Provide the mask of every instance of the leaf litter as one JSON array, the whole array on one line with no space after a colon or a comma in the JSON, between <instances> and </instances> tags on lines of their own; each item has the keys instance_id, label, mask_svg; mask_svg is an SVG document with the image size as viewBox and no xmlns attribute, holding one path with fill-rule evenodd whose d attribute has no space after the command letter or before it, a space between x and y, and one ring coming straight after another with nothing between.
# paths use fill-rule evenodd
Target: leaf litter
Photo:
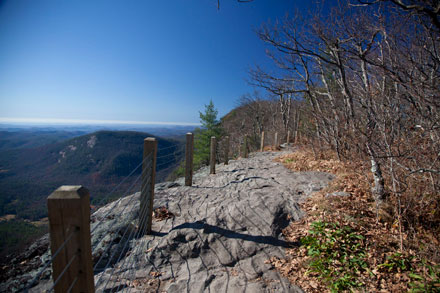
<instances>
[{"instance_id":1,"label":"leaf litter","mask_svg":"<svg viewBox=\"0 0 440 293\"><path fill-rule=\"evenodd\" d=\"M438 261L421 258L415 249L406 249L402 252L399 248L400 239L407 240L408 236L404 230L400 233L398 224L385 220L377 220L374 200L370 192L370 188L373 180L366 164L361 162L344 162L337 160L335 154L329 151L316 158L311 151L304 148L299 148L293 153L280 156L274 160L282 163L289 169L293 171L317 171L326 172L336 175L335 179L324 189L313 194L299 205L306 214L301 220L294 222L283 230L284 237L291 242L299 242L310 234L311 224L317 221L338 223L342 226L348 226L364 237L363 247L367 253L365 260L369 266L363 271L354 273L362 286L354 291L365 292L440 292ZM311 259L303 245L299 247L286 248L286 259L273 257L266 261L293 283L299 286L306 292L330 292L329 286L314 272L309 267ZM350 196L330 196L336 192L348 192ZM336 269L341 265L336 262L332 265ZM438 268L434 272L430 268Z\"/></svg>"}]
</instances>

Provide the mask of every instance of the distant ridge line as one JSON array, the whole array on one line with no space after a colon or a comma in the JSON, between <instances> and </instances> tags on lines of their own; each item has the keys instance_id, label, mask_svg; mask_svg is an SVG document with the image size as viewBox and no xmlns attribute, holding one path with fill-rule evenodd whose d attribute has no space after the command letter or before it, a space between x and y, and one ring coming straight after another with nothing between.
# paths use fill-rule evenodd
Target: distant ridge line
<instances>
[{"instance_id":1,"label":"distant ridge line","mask_svg":"<svg viewBox=\"0 0 440 293\"><path fill-rule=\"evenodd\" d=\"M80 119L73 119L43 118L16 118L0 117L0 123L13 123L22 124L26 123L37 124L63 124L72 125L70 124L79 125L87 124L100 125L161 125L165 125L188 126L200 126L200 123L184 122L168 122L146 121L135 121L113 120L102 120Z\"/></svg>"}]
</instances>

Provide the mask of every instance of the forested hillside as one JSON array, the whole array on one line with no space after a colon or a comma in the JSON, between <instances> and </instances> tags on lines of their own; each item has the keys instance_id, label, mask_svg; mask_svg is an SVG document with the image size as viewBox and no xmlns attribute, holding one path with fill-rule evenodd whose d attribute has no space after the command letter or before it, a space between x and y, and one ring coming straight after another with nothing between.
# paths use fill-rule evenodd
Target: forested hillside
<instances>
[{"instance_id":1,"label":"forested hillside","mask_svg":"<svg viewBox=\"0 0 440 293\"><path fill-rule=\"evenodd\" d=\"M99 198L107 193L135 168L142 161L143 139L150 135L146 133L128 132L101 131L68 140L35 148L10 150L0 152L0 214L14 214L21 218L36 220L46 215L46 197L60 185L83 185L89 189L92 197L92 203L99 202ZM165 155L176 150L180 144L179 142L158 138L159 156ZM119 188L115 197L131 184L134 178L141 172L140 168ZM158 159L158 181L165 176L160 171L170 167L170 163L163 165L161 159ZM180 157L176 156L176 163Z\"/></svg>"},{"instance_id":2,"label":"forested hillside","mask_svg":"<svg viewBox=\"0 0 440 293\"><path fill-rule=\"evenodd\" d=\"M110 200L123 196L125 192L135 192L140 189L140 184L136 180L142 168L132 172L142 161L143 147L144 138L153 136L147 133L127 131L100 131L70 139L52 143L47 143L42 146L31 148L22 148L35 143L42 143L47 134L40 138L37 134L30 136L28 140L23 136L9 138L10 142L23 142L18 145L14 143L18 148L0 151L0 228L0 259L7 255L23 248L26 244L46 231L46 221L39 221L47 215L46 197L61 185L83 185L90 190L92 205L103 205ZM183 156L182 143L176 140L158 138L157 182L163 180ZM113 190L115 191L103 202L101 198L108 195ZM114 189L124 179L126 180L115 190ZM2 141L7 141L9 137L5 136Z\"/></svg>"},{"instance_id":3,"label":"forested hillside","mask_svg":"<svg viewBox=\"0 0 440 293\"><path fill-rule=\"evenodd\" d=\"M73 131L53 130L26 129L12 129L8 128L5 130L0 132L0 150L32 148L43 146L75 137L86 134L86 132L78 130Z\"/></svg>"}]
</instances>

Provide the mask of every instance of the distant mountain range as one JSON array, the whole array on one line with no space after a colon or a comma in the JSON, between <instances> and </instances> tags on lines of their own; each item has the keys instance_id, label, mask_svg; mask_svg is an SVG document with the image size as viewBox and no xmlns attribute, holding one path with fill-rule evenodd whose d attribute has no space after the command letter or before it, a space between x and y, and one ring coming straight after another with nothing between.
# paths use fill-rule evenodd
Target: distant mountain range
<instances>
[{"instance_id":1,"label":"distant mountain range","mask_svg":"<svg viewBox=\"0 0 440 293\"><path fill-rule=\"evenodd\" d=\"M64 140L62 138L81 134L79 133L62 132L39 134L35 133L10 134L0 131L0 215L15 214L19 218L37 220L47 215L46 204L46 197L60 185L83 185L90 190L93 203L97 203L105 196L142 161L143 143L144 138L154 136L148 133L129 131L100 131ZM182 141L157 137L158 141L158 168L157 181L164 179L183 156ZM126 180L111 198L119 197L130 186L141 171L141 167ZM24 135L28 136L28 140L24 139ZM50 143L50 139L58 142Z\"/></svg>"},{"instance_id":2,"label":"distant mountain range","mask_svg":"<svg viewBox=\"0 0 440 293\"><path fill-rule=\"evenodd\" d=\"M4 128L0 133L0 265L6 261L8 257L23 249L35 239L47 232L47 220L40 220L47 216L46 199L59 185L82 185L89 189L93 205L100 205L119 197L123 196L125 192L132 193L140 189L140 180L136 184L136 179L141 173L141 167L128 177L132 170L142 162L144 138L154 136L150 133L130 131L99 131L90 133L92 128L33 128ZM179 127L166 129L154 128L155 132L168 137L156 137L158 141L157 182L165 179L174 169L183 157L183 147L184 135L188 128ZM111 195L109 194L122 180L126 180Z\"/></svg>"},{"instance_id":3,"label":"distant mountain range","mask_svg":"<svg viewBox=\"0 0 440 293\"><path fill-rule=\"evenodd\" d=\"M23 129L3 130L0 131L0 151L14 149L33 148L53 143L75 137L86 134L87 132L79 130L70 131L51 129L40 129Z\"/></svg>"},{"instance_id":4,"label":"distant mountain range","mask_svg":"<svg viewBox=\"0 0 440 293\"><path fill-rule=\"evenodd\" d=\"M98 131L129 131L142 132L164 138L178 138L188 132L193 132L196 126L182 125L72 125L35 125L13 124L8 124L0 123L0 150L4 149L21 148L26 148L39 146Z\"/></svg>"}]
</instances>

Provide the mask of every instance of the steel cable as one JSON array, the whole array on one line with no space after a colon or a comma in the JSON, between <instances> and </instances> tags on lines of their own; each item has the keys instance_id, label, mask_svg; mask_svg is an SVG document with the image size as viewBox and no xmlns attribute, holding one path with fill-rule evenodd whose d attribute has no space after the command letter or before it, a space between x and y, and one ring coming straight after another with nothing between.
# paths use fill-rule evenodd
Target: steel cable
<instances>
[{"instance_id":1,"label":"steel cable","mask_svg":"<svg viewBox=\"0 0 440 293\"><path fill-rule=\"evenodd\" d=\"M136 245L135 249L134 247L135 253L130 253L130 255L126 258L124 260L120 266L121 270L123 268L127 259L132 258L132 259L136 257L140 246ZM141 232L140 228L137 233L137 234L134 239L138 239L140 235L145 235L146 233L147 225L143 225L143 228ZM145 223L146 218L148 215L146 212L144 215L145 218L139 218L139 228L141 223ZM130 265L126 272L130 273L129 272L133 265ZM146 241L145 241L142 247L141 252L144 249ZM122 284L119 284L116 290L117 292ZM132 261L131 263L135 265L136 261ZM108 280L105 286L106 289L106 287L109 280ZM132 276L134 272L134 270L133 269ZM147 206L145 204L144 208ZM130 252L133 250L131 248ZM143 241L145 240L141 240L141 242ZM113 270L112 273L113 275Z\"/></svg>"},{"instance_id":2,"label":"steel cable","mask_svg":"<svg viewBox=\"0 0 440 293\"><path fill-rule=\"evenodd\" d=\"M122 255L133 234L134 232L135 234L135 230L132 230L129 235L127 240L115 264L117 264L121 258ZM145 211L147 207L147 205L144 205L142 212L140 209L139 214L140 215L144 214L144 217L147 217L147 213L145 213ZM109 262L108 262L103 270L103 272L107 269L109 265L110 260L113 259L114 255L117 250L115 250L110 258ZM97 287L100 283L100 281L104 274L104 272L97 281L96 284ZM139 219L139 225L144 222L145 219ZM114 266L111 273L110 272L110 277L112 276L115 268L115 266ZM109 280L106 281L104 289L106 287L109 281ZM125 236L127 229L122 237L122 238ZM146 182L148 183L143 186L148 186L147 184L151 182ZM140 228L138 228L138 231L140 231ZM124 258L124 264L125 262L126 258L125 260Z\"/></svg>"},{"instance_id":3,"label":"steel cable","mask_svg":"<svg viewBox=\"0 0 440 293\"><path fill-rule=\"evenodd\" d=\"M126 261L131 258L133 260L128 262L129 266L123 274L125 275L126 273L130 274L130 270L132 270L131 273L131 277L132 279L134 274L135 276L135 270L137 261L136 262L136 258L140 252L144 251L145 245L146 245L151 241L146 241L146 239L143 239L139 241L143 242L142 246L137 244L135 248L130 250L130 255L126 258L124 260L120 266L118 268L123 269ZM145 235L147 225L144 225L142 232L139 230L135 238L136 240L141 235ZM176 160L168 160L168 161L157 165L157 167L167 164ZM115 291L116 292L118 291L122 284L123 283L119 284ZM106 289L107 285L110 280L109 278L106 283L104 289ZM162 158L167 156L176 155L174 154L168 154L170 155L161 156ZM138 219L140 223L146 219ZM179 152L183 152L183 148L182 150ZM159 245L157 243L156 247ZM135 251L132 253L133 249ZM112 273L110 274L113 274L113 270ZM145 217L147 216L146 214Z\"/></svg>"},{"instance_id":4,"label":"steel cable","mask_svg":"<svg viewBox=\"0 0 440 293\"><path fill-rule=\"evenodd\" d=\"M133 261L131 266L125 271L129 274L130 274L130 270L132 270L130 279L134 279L136 266L137 261ZM143 239L140 241L145 243L143 245L142 243L142 248L140 250L141 254L144 250L145 252L145 245L152 241L146 241L146 239ZM133 258L137 256L138 252L137 250L136 252L132 254L133 256ZM136 249L137 249L141 246L136 246L135 250ZM145 235L145 231L143 231L143 235ZM119 285L117 289L118 291L119 289ZM124 274L125 276L125 273Z\"/></svg>"},{"instance_id":5,"label":"steel cable","mask_svg":"<svg viewBox=\"0 0 440 293\"><path fill-rule=\"evenodd\" d=\"M67 291L67 293L71 292L71 291L76 283L78 279L78 277L76 277L70 286Z\"/></svg>"},{"instance_id":6,"label":"steel cable","mask_svg":"<svg viewBox=\"0 0 440 293\"><path fill-rule=\"evenodd\" d=\"M160 151L162 151L167 149L179 147L181 145L177 144L174 144L176 145L167 146L169 147L160 148L159 152Z\"/></svg>"},{"instance_id":7,"label":"steel cable","mask_svg":"<svg viewBox=\"0 0 440 293\"><path fill-rule=\"evenodd\" d=\"M108 246L107 248L101 256L99 260L97 262L94 267L94 270L95 272L98 265L101 261L102 259L110 248L112 246ZM120 214L123 215L125 210L130 202L135 198L133 197L127 204L121 212ZM114 252L111 258L110 258L108 263L106 265L103 270L107 269L110 262L114 255ZM145 186L146 188L151 181L150 177L146 184L143 185ZM117 234L119 234L121 232L122 226L121 226L116 233ZM135 206L133 206L131 210L131 211L134 210ZM123 236L125 236L127 229L126 229ZM139 180L140 176L136 179ZM147 177L148 179L148 176ZM141 191L142 193L142 190Z\"/></svg>"},{"instance_id":8,"label":"steel cable","mask_svg":"<svg viewBox=\"0 0 440 293\"><path fill-rule=\"evenodd\" d=\"M136 250L134 254L133 252L129 257L134 256L131 258L135 258L137 255L140 247L142 247L140 250L141 252L144 251L145 245L152 241L146 241L146 239L142 239L141 242L143 242L142 246L137 245L135 249ZM133 267L134 268L131 273L131 279L133 279L133 275L135 275L136 261L132 261L131 263L132 263L126 271L128 273L130 273L130 271ZM142 235L145 235L146 225L145 225L142 231ZM116 290L117 291L121 285L121 283ZM126 259L124 259L123 266L125 263ZM155 248L159 245L158 243ZM139 236L139 233L138 234ZM124 274L125 276L125 273Z\"/></svg>"},{"instance_id":9,"label":"steel cable","mask_svg":"<svg viewBox=\"0 0 440 293\"><path fill-rule=\"evenodd\" d=\"M135 180L123 194L123 196L119 199L116 201L115 205L121 201L124 197L124 195L127 195L137 182L142 175L142 173L138 175L138 176ZM103 216L98 220L98 224L92 229L91 234L97 229L102 222L112 211L110 208L109 211ZM151 169L152 162L148 165L147 165L146 169ZM147 156L146 158L148 158Z\"/></svg>"},{"instance_id":10,"label":"steel cable","mask_svg":"<svg viewBox=\"0 0 440 293\"><path fill-rule=\"evenodd\" d=\"M94 269L95 272L99 264L110 248L111 247L110 244L102 254L98 261L96 263L93 269ZM123 215L125 210L129 204L130 203L134 200L134 196L127 205L125 205L124 209L120 212L121 216ZM120 234L121 231L123 227L122 225L115 234L117 235ZM103 270L105 270L108 266L108 265L112 258L110 258L109 261ZM133 205L133 206L129 212L131 212L135 209L135 205ZM124 233L124 237L126 233L128 227L126 227L126 229Z\"/></svg>"},{"instance_id":11,"label":"steel cable","mask_svg":"<svg viewBox=\"0 0 440 293\"><path fill-rule=\"evenodd\" d=\"M131 255L126 258L125 258L121 266L119 267L123 268L127 259L132 258L131 265L130 264L130 260L128 263L129 267L125 270L128 274L133 267L135 268L136 261L134 260L138 253L140 245L136 245L135 249L134 247L135 252L130 254ZM138 239L140 235L145 235L147 226L145 224L142 230L139 229L135 238L133 239ZM117 292L122 284L121 284L117 286L116 292ZM140 251L142 252L145 246L143 243L142 248ZM145 220L145 218L144 219L139 219L140 222ZM141 242L148 243L142 239ZM135 271L135 270L132 271L132 277ZM146 217L149 215L145 214L145 217ZM125 275L125 273L122 274Z\"/></svg>"},{"instance_id":12,"label":"steel cable","mask_svg":"<svg viewBox=\"0 0 440 293\"><path fill-rule=\"evenodd\" d=\"M114 211L111 209L108 210L106 214L102 216L94 228L92 229L91 234L92 235L103 222L104 219L109 216L110 213ZM141 176L142 175L139 175L132 184L127 190L128 191L124 192L128 194L130 191L138 181ZM134 197L133 198L129 200L129 201L125 206L125 207L129 205L128 204L132 202ZM116 202L115 205L121 201L124 197L120 197L122 198ZM124 207L124 209L123 212L125 209Z\"/></svg>"},{"instance_id":13,"label":"steel cable","mask_svg":"<svg viewBox=\"0 0 440 293\"><path fill-rule=\"evenodd\" d=\"M61 278L65 273L69 267L70 267L73 262L73 260L77 257L77 253L76 255L75 253L69 262L65 267L58 277L54 282L54 283L48 291L49 292L51 292L54 288Z\"/></svg>"},{"instance_id":14,"label":"steel cable","mask_svg":"<svg viewBox=\"0 0 440 293\"><path fill-rule=\"evenodd\" d=\"M141 234L141 231L144 235L147 225L145 224L143 229L141 230L139 226L137 233L133 230L129 237L130 237L130 239L133 234L134 231L135 235L132 239L138 239ZM144 215L144 218L140 218L139 221L139 225L143 223L147 220L148 214L144 212L146 211L147 205L145 205L143 210L142 211ZM131 257L136 255L131 253L128 257L124 258L124 260L120 266L119 264L119 268L121 269L125 266L125 262ZM111 273L110 272L110 276L104 286L103 290L105 290L106 289L111 277L114 273L116 266L114 266ZM116 263L117 264L120 260L122 256L123 251L122 251ZM124 250L129 242L129 239L125 244L123 250ZM137 245L135 249L136 251L137 247ZM131 248L130 252L133 250Z\"/></svg>"},{"instance_id":15,"label":"steel cable","mask_svg":"<svg viewBox=\"0 0 440 293\"><path fill-rule=\"evenodd\" d=\"M42 275L48 268L53 262L55 258L72 238L76 231L73 231L67 238L63 243L45 264L38 274L30 283L25 290L29 290L41 277ZM142 166L144 162L151 159L154 153L151 153L145 157L142 162L137 165L126 177L105 196L101 199L97 205L101 204L109 197L129 178ZM57 279L54 284L48 291L54 290L53 289L59 280L71 264L76 256L75 254L74 256ZM103 220L110 214L112 210L109 210L106 214L99 219L97 224L91 232L91 236L95 230L101 225ZM134 186L138 181L142 174L140 174L131 185L123 194L128 194L129 192ZM172 155L176 156L177 155L183 152L183 150L178 150L171 154L165 155L158 158L168 157ZM109 248L109 246L106 251L101 257L95 265L94 270L95 271L97 266ZM134 196L126 205L121 213L122 214L134 198ZM175 147L178 147L178 145L174 145L159 150L161 151ZM68 291L72 289L77 280L76 278L71 285ZM152 162L145 168L151 168ZM124 198L122 197L117 201L119 202ZM122 227L116 232L119 233ZM108 263L104 269L104 270L108 267ZM171 160L166 163L172 162ZM135 208L133 206L132 210ZM124 234L125 235L127 229Z\"/></svg>"},{"instance_id":16,"label":"steel cable","mask_svg":"<svg viewBox=\"0 0 440 293\"><path fill-rule=\"evenodd\" d=\"M157 160L163 158L172 156L176 156L182 154L184 151L184 149L176 151L175 152L160 156L157 157Z\"/></svg>"},{"instance_id":17,"label":"steel cable","mask_svg":"<svg viewBox=\"0 0 440 293\"><path fill-rule=\"evenodd\" d=\"M119 184L115 187L104 197L96 204L98 206L103 203L104 200L106 199L118 189L128 178L132 176L137 169L145 162L148 156L142 160L142 162L137 165ZM152 155L151 153L150 155Z\"/></svg>"},{"instance_id":18,"label":"steel cable","mask_svg":"<svg viewBox=\"0 0 440 293\"><path fill-rule=\"evenodd\" d=\"M99 264L107 253L111 246L109 245L105 251L104 251L99 259L96 263L94 267L94 270L95 272ZM110 263L113 258L115 253L113 253L105 266L102 270L105 271L108 267ZM125 213L124 212L127 207L131 202L134 198L134 196L125 206L123 210L122 212L121 210L121 215ZM151 163L149 164L150 174L152 170L151 166L153 163L153 161L151 161ZM121 226L116 233L116 235L120 233L122 229L122 226ZM126 235L127 229L126 229L123 234L122 238ZM150 181L143 185L146 187ZM137 177L136 182L139 180L140 176ZM146 158L151 158L151 156L147 156ZM135 206L134 207L133 205L132 210L134 210ZM150 176L146 176L147 179ZM96 230L96 228L92 230ZM101 278L97 281L99 282L99 281ZM111 211L110 209L109 213Z\"/></svg>"},{"instance_id":19,"label":"steel cable","mask_svg":"<svg viewBox=\"0 0 440 293\"><path fill-rule=\"evenodd\" d=\"M156 168L158 168L165 165L172 163L172 164L179 163L175 160L168 160L167 162L163 162L159 164L156 165ZM168 166L171 167L171 166L172 165Z\"/></svg>"},{"instance_id":20,"label":"steel cable","mask_svg":"<svg viewBox=\"0 0 440 293\"><path fill-rule=\"evenodd\" d=\"M25 291L29 290L35 283L36 281L40 279L41 276L52 263L55 258L72 238L74 234L78 231L76 230L72 232L71 232L69 236L67 238L56 251L53 255L51 255L50 259L44 266L37 275L26 288Z\"/></svg>"}]
</instances>

